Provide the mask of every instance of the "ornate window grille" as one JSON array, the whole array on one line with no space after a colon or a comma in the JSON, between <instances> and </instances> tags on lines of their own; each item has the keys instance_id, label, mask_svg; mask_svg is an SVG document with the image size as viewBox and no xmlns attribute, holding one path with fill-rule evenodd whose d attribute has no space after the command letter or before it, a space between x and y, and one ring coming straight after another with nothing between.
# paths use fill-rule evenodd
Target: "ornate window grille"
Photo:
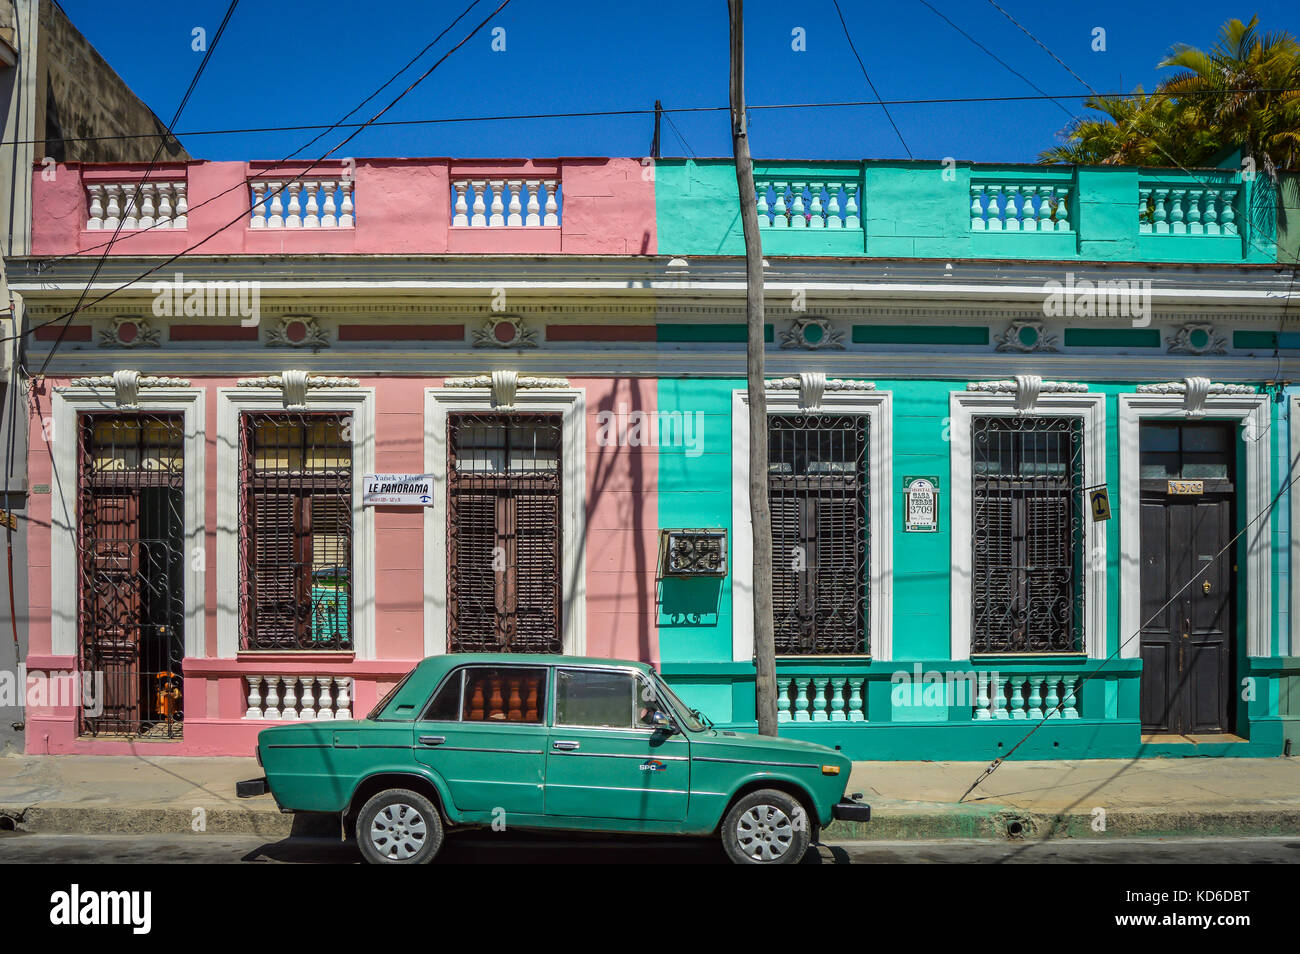
<instances>
[{"instance_id":1,"label":"ornate window grille","mask_svg":"<svg viewBox=\"0 0 1300 954\"><path fill-rule=\"evenodd\" d=\"M276 413L245 412L240 419L240 647L247 650L348 650L353 647L351 601L353 474L348 415L335 413Z\"/></svg>"},{"instance_id":2,"label":"ornate window grille","mask_svg":"<svg viewBox=\"0 0 1300 954\"><path fill-rule=\"evenodd\" d=\"M560 653L562 646L562 585L561 462L562 418L557 414L487 414L461 413L448 415L449 464L448 491L448 569L449 636L451 651L500 651L534 653Z\"/></svg>"},{"instance_id":3,"label":"ornate window grille","mask_svg":"<svg viewBox=\"0 0 1300 954\"><path fill-rule=\"evenodd\" d=\"M972 418L972 550L972 653L1034 653L1082 651L1084 598L1083 423L1079 417L979 416Z\"/></svg>"},{"instance_id":4,"label":"ornate window grille","mask_svg":"<svg viewBox=\"0 0 1300 954\"><path fill-rule=\"evenodd\" d=\"M773 539L773 592L776 653L792 655L829 655L866 654L869 645L867 622L869 617L868 418L864 415L809 414L769 416L769 489Z\"/></svg>"},{"instance_id":5,"label":"ornate window grille","mask_svg":"<svg viewBox=\"0 0 1300 954\"><path fill-rule=\"evenodd\" d=\"M103 677L102 706L97 714L81 711L81 731L91 734L174 737L181 734L181 665L184 653L184 431L182 415L88 413L79 415L78 520L79 536L78 621L81 669L86 678Z\"/></svg>"}]
</instances>

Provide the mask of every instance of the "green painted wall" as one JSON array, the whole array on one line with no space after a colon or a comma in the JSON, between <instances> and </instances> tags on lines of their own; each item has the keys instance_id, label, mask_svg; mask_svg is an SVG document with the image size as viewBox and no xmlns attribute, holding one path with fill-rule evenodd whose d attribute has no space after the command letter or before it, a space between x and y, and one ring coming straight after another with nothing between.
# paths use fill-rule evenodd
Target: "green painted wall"
<instances>
[{"instance_id":1,"label":"green painted wall","mask_svg":"<svg viewBox=\"0 0 1300 954\"><path fill-rule=\"evenodd\" d=\"M859 162L756 162L755 181L857 183L861 228L761 229L765 255L930 258L999 258L1075 261L1226 262L1270 262L1278 260L1277 195L1264 176L1244 183L1238 170L1144 170L1133 167L1052 167L1029 165L979 165L950 161L874 161ZM663 255L742 255L744 251L736 179L730 160L658 159L655 172L658 250ZM1244 184L1236 214L1239 236L1141 234L1139 227L1139 184L1180 188L1222 183ZM1074 204L1065 230L979 231L971 228L971 186L992 183L1068 188ZM1292 227L1284 241L1294 243L1297 230Z\"/></svg>"}]
</instances>

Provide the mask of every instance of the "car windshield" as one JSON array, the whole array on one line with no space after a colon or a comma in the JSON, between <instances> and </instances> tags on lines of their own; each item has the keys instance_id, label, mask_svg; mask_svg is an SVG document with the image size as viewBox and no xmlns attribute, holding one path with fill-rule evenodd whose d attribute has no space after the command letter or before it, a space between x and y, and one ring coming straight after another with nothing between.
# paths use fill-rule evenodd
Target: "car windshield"
<instances>
[{"instance_id":1,"label":"car windshield","mask_svg":"<svg viewBox=\"0 0 1300 954\"><path fill-rule=\"evenodd\" d=\"M394 697L411 677L415 670L410 671L390 689L366 716L366 719L370 721L376 721L378 717Z\"/></svg>"},{"instance_id":2,"label":"car windshield","mask_svg":"<svg viewBox=\"0 0 1300 954\"><path fill-rule=\"evenodd\" d=\"M702 731L705 727L702 720L705 718L698 711L686 706L656 673L655 683L660 696L668 701L685 727L690 731L695 732Z\"/></svg>"}]
</instances>

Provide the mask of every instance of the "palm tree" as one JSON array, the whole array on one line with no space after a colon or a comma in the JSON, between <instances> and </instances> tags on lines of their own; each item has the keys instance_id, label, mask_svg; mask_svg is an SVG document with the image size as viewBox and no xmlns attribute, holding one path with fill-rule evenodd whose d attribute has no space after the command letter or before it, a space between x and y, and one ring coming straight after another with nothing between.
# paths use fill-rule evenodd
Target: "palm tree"
<instances>
[{"instance_id":1,"label":"palm tree","mask_svg":"<svg viewBox=\"0 0 1300 954\"><path fill-rule=\"evenodd\" d=\"M1222 25L1216 45L1207 52L1185 44L1175 44L1159 66L1181 70L1148 95L1138 88L1133 97L1091 97L1084 104L1106 118L1076 118L1062 133L1064 143L1040 153L1040 162L1140 165L1204 165L1226 148L1239 147L1273 178L1277 168L1300 168L1300 44L1287 32L1260 35L1256 16L1246 23L1233 19Z\"/></svg>"},{"instance_id":2,"label":"palm tree","mask_svg":"<svg viewBox=\"0 0 1300 954\"><path fill-rule=\"evenodd\" d=\"M1293 168L1300 157L1300 78L1300 44L1287 32L1259 34L1257 16L1246 23L1233 19L1222 25L1216 45L1208 52L1183 44L1176 44L1159 66L1183 71L1161 83L1161 90L1176 97L1187 118L1202 128L1216 129L1222 146L1241 146L1248 156L1257 157L1271 176L1277 167Z\"/></svg>"}]
</instances>

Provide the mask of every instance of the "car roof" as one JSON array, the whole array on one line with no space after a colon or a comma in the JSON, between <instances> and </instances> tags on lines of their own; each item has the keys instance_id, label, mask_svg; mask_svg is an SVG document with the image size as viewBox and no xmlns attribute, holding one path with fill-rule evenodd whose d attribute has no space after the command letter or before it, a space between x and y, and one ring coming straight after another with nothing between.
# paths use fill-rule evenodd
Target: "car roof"
<instances>
[{"instance_id":1,"label":"car roof","mask_svg":"<svg viewBox=\"0 0 1300 954\"><path fill-rule=\"evenodd\" d=\"M441 669L464 664L511 665L560 665L634 668L646 672L653 671L648 663L638 661L574 655L517 653L449 653L425 658L419 665L423 669Z\"/></svg>"}]
</instances>

